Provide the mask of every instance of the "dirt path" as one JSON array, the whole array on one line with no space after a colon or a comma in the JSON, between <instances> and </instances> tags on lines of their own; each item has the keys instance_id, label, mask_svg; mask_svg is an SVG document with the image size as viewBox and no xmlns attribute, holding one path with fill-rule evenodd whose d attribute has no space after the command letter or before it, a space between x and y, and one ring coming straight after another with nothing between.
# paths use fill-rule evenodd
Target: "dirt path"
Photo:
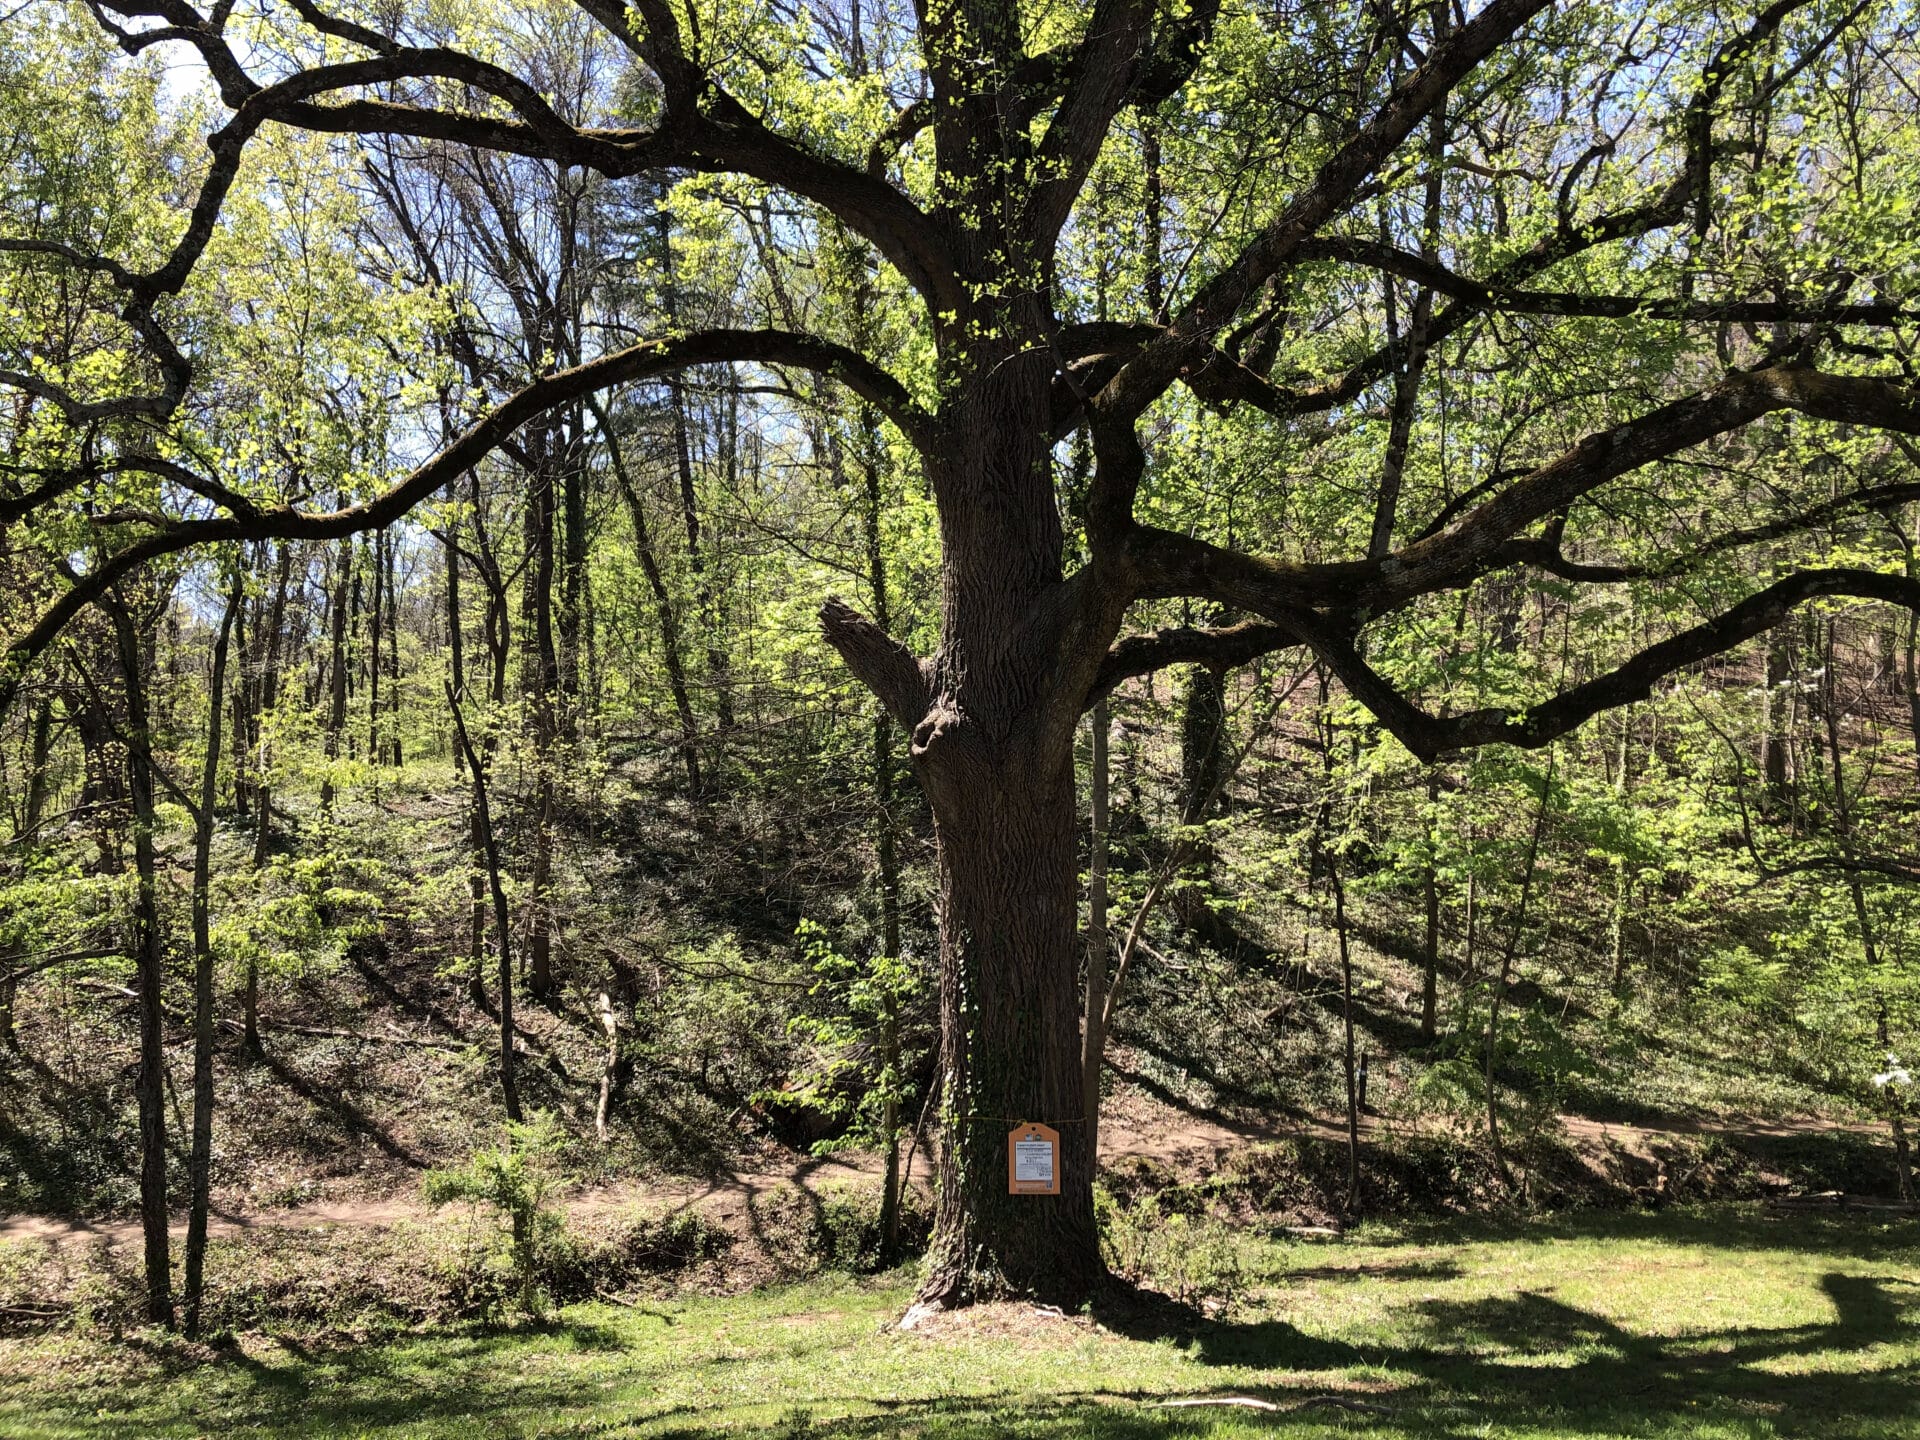
<instances>
[{"instance_id":1,"label":"dirt path","mask_svg":"<svg viewBox=\"0 0 1920 1440\"><path fill-rule=\"evenodd\" d=\"M724 1223L744 1224L754 1204L788 1187L819 1200L846 1188L878 1187L882 1171L878 1155L861 1152L821 1158L793 1154L790 1163L702 1178L635 1180L573 1192L562 1201L569 1215L584 1218L637 1209L657 1214L696 1209ZM1148 1158L1189 1176L1216 1171L1232 1152L1251 1143L1308 1138L1343 1141L1346 1128L1335 1120L1283 1118L1262 1124L1230 1124L1139 1102L1119 1105L1102 1121L1102 1168ZM382 1197L319 1202L259 1212L216 1211L209 1233L228 1237L259 1229L331 1229L341 1227L386 1227L423 1220L432 1210L411 1191ZM1680 1135L1714 1134L1742 1138L1784 1138L1844 1130L1871 1131L1873 1127L1811 1118L1712 1125L1679 1121L1663 1127L1636 1126L1566 1115L1561 1121L1576 1143L1598 1151L1610 1143L1642 1157L1660 1140ZM0 1242L43 1240L72 1244L101 1239L114 1246L139 1244L138 1218L96 1220L30 1215L0 1216ZM910 1157L908 1183L926 1192L932 1187L927 1155L918 1151ZM1362 1120L1363 1137L1379 1137L1395 1127L1371 1115ZM172 1230L184 1237L185 1217L177 1217Z\"/></svg>"},{"instance_id":2,"label":"dirt path","mask_svg":"<svg viewBox=\"0 0 1920 1440\"><path fill-rule=\"evenodd\" d=\"M582 1218L633 1209L670 1214L689 1209L705 1211L724 1221L738 1219L750 1204L783 1188L795 1188L818 1199L845 1187L880 1183L879 1157L860 1154L822 1159L797 1155L787 1169L727 1173L709 1178L635 1180L577 1191L562 1198L567 1213ZM385 1227L424 1220L433 1210L413 1193L403 1192L386 1197L309 1203L280 1209L243 1213L219 1210L210 1218L209 1234L228 1237L260 1229L330 1229L340 1227ZM13 1215L0 1217L0 1242L42 1239L64 1243L103 1239L112 1245L137 1244L141 1233L138 1218L93 1221L47 1216ZM922 1157L915 1157L909 1182L922 1188L930 1183ZM176 1216L171 1227L176 1236L185 1236L185 1216Z\"/></svg>"}]
</instances>

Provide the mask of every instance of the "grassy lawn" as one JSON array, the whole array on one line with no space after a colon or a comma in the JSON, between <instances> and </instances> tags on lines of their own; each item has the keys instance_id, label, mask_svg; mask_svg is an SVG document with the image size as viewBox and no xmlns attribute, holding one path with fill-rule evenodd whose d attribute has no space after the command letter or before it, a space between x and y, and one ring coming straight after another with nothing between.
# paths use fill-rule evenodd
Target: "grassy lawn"
<instances>
[{"instance_id":1,"label":"grassy lawn","mask_svg":"<svg viewBox=\"0 0 1920 1440\"><path fill-rule=\"evenodd\" d=\"M1421 1436L1645 1436L1920 1437L1920 1224L1778 1218L1727 1210L1404 1228L1328 1245L1247 1243L1247 1281L1231 1310L1217 1318L1150 1312L1056 1319L1010 1305L943 1320L930 1334L886 1329L907 1302L909 1279L823 1281L732 1298L682 1298L637 1308L573 1306L540 1328L400 1337L348 1346L251 1335L222 1358L204 1362L169 1344L54 1336L0 1342L0 1434L14 1440L60 1437L661 1436L726 1432L832 1436ZM1287 1403L1336 1394L1371 1408L1315 1406L1290 1414L1166 1407L1168 1400L1233 1394Z\"/></svg>"}]
</instances>

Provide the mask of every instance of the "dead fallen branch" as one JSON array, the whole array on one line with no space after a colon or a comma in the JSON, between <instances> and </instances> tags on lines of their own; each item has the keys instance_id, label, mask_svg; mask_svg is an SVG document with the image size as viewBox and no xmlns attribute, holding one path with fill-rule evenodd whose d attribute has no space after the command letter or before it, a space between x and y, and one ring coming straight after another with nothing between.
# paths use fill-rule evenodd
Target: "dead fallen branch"
<instances>
[{"instance_id":1,"label":"dead fallen branch","mask_svg":"<svg viewBox=\"0 0 1920 1440\"><path fill-rule=\"evenodd\" d=\"M1815 1194L1773 1197L1766 1201L1768 1209L1796 1211L1821 1210L1836 1210L1902 1214L1920 1214L1920 1202L1897 1201L1871 1197L1850 1196L1841 1192L1821 1192Z\"/></svg>"},{"instance_id":2,"label":"dead fallen branch","mask_svg":"<svg viewBox=\"0 0 1920 1440\"><path fill-rule=\"evenodd\" d=\"M1345 1396L1332 1394L1316 1394L1285 1403L1244 1396L1210 1397L1190 1397L1161 1402L1158 1408L1220 1407L1250 1409L1264 1413L1294 1414L1316 1409L1337 1409L1380 1416L1389 1413L1385 1407Z\"/></svg>"},{"instance_id":3,"label":"dead fallen branch","mask_svg":"<svg viewBox=\"0 0 1920 1440\"><path fill-rule=\"evenodd\" d=\"M271 1028L278 1031L312 1037L346 1039L371 1043L381 1043L416 1048L436 1049L459 1053L473 1047L452 1041L408 1036L395 1033L366 1032L277 1022Z\"/></svg>"}]
</instances>

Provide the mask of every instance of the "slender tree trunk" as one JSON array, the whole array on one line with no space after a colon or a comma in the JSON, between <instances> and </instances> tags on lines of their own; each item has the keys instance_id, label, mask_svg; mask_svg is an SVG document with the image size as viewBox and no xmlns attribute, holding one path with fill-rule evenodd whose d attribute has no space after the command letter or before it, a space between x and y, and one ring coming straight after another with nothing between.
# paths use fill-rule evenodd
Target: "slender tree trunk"
<instances>
[{"instance_id":1,"label":"slender tree trunk","mask_svg":"<svg viewBox=\"0 0 1920 1440\"><path fill-rule=\"evenodd\" d=\"M106 606L115 629L127 711L127 744L136 882L134 917L136 988L139 999L139 1069L136 1089L141 1141L140 1187L147 1318L170 1328L174 1321L168 1224L163 985L164 967L154 834L155 818L152 762L143 647L132 615L122 597L115 592Z\"/></svg>"},{"instance_id":2,"label":"slender tree trunk","mask_svg":"<svg viewBox=\"0 0 1920 1440\"><path fill-rule=\"evenodd\" d=\"M47 794L53 725L52 703L50 698L42 696L35 703L31 725L27 789L22 820L22 833L30 835L37 831L42 820ZM1909 674L1911 674L1911 646L1909 646Z\"/></svg>"},{"instance_id":3,"label":"slender tree trunk","mask_svg":"<svg viewBox=\"0 0 1920 1440\"><path fill-rule=\"evenodd\" d=\"M1838 690L1835 666L1837 657L1833 623L1829 620L1825 633L1824 666L1819 692L1832 794L1832 813L1843 858L1851 862L1858 854L1851 802L1848 795L1842 760ZM1890 1084L1882 1088L1881 1097L1895 1151L1897 1182L1901 1199L1912 1196L1911 1160L1902 1099L1897 1088ZM1847 870L1847 884L1858 927L1865 966L1870 973L1879 969L1881 959L1878 933L1858 868ZM1882 1055L1891 1055L1892 1045L1885 997L1877 996L1875 1005L1876 1035Z\"/></svg>"},{"instance_id":4,"label":"slender tree trunk","mask_svg":"<svg viewBox=\"0 0 1920 1440\"><path fill-rule=\"evenodd\" d=\"M1502 955L1491 998L1485 1055L1485 1077L1489 1146L1499 1176L1510 1189L1514 1183L1500 1134L1498 1109L1497 1060L1501 1014L1511 978L1512 967L1522 940L1534 884L1539 848L1551 799L1556 752L1550 745L1541 796L1531 832L1514 919Z\"/></svg>"},{"instance_id":5,"label":"slender tree trunk","mask_svg":"<svg viewBox=\"0 0 1920 1440\"><path fill-rule=\"evenodd\" d=\"M890 964L900 957L900 874L895 823L895 767L892 720L877 705L872 736L872 765L883 956ZM890 1264L897 1254L900 1206L900 1024L897 993L890 983L884 997L881 1037L886 1084L881 1121L884 1139L885 1165L880 1223L882 1262ZM868 406L859 409L860 449L864 502L863 523L873 621L883 632L891 630L891 606L882 530L883 492L878 421Z\"/></svg>"},{"instance_id":6,"label":"slender tree trunk","mask_svg":"<svg viewBox=\"0 0 1920 1440\"><path fill-rule=\"evenodd\" d=\"M369 641L367 668L366 714L367 730L366 752L370 766L377 767L384 763L385 753L381 732L381 706L382 656L386 610L384 598L386 532L381 530L374 533L370 565L371 596L368 607Z\"/></svg>"},{"instance_id":7,"label":"slender tree trunk","mask_svg":"<svg viewBox=\"0 0 1920 1440\"><path fill-rule=\"evenodd\" d=\"M389 763L396 769L403 765L402 741L400 731L401 703L401 667L396 548L391 536L387 536L384 548L385 570L383 587L387 612L387 693L385 735Z\"/></svg>"},{"instance_id":8,"label":"slender tree trunk","mask_svg":"<svg viewBox=\"0 0 1920 1440\"><path fill-rule=\"evenodd\" d=\"M255 739L252 723L252 700L257 664L253 648L254 625L249 623L251 617L258 619L258 604L243 601L241 611L236 617L232 640L236 675L232 698L233 727L232 746L235 755L248 757L249 763L236 763L233 768L233 814L241 824L253 813L251 756L254 752ZM247 549L241 548L243 573L247 573Z\"/></svg>"},{"instance_id":9,"label":"slender tree trunk","mask_svg":"<svg viewBox=\"0 0 1920 1440\"><path fill-rule=\"evenodd\" d=\"M1906 624L1901 661L1901 669L1916 773L1920 773L1920 612L1909 611L1905 618ZM1913 529L1902 530L1903 570L1909 580L1920 578L1920 535ZM1920 506L1914 512L1916 519L1920 521Z\"/></svg>"},{"instance_id":10,"label":"slender tree trunk","mask_svg":"<svg viewBox=\"0 0 1920 1440\"><path fill-rule=\"evenodd\" d=\"M349 569L347 622L349 641L349 655L356 646L363 606L364 584L361 561L361 546L354 544L349 552ZM358 656L352 656L346 671L346 692L350 708L360 692L356 684L359 670ZM357 758L359 751L353 730L345 725L343 719L343 732L346 736L348 758Z\"/></svg>"},{"instance_id":11,"label":"slender tree trunk","mask_svg":"<svg viewBox=\"0 0 1920 1440\"><path fill-rule=\"evenodd\" d=\"M585 596L588 583L586 481L584 458L578 438L582 428L574 411L565 453L560 510L561 531L558 683L570 716L577 708L582 689L581 668L583 629L587 615Z\"/></svg>"},{"instance_id":12,"label":"slender tree trunk","mask_svg":"<svg viewBox=\"0 0 1920 1440\"><path fill-rule=\"evenodd\" d=\"M1086 949L1087 972L1082 1021L1082 1084L1089 1152L1097 1166L1106 1031L1105 1020L1110 940L1108 913L1109 815L1109 705L1103 697L1090 713L1090 825Z\"/></svg>"},{"instance_id":13,"label":"slender tree trunk","mask_svg":"<svg viewBox=\"0 0 1920 1440\"><path fill-rule=\"evenodd\" d=\"M1909 612L1904 645L1903 668L1910 732L1912 736L1916 771L1920 773L1920 613Z\"/></svg>"},{"instance_id":14,"label":"slender tree trunk","mask_svg":"<svg viewBox=\"0 0 1920 1440\"><path fill-rule=\"evenodd\" d=\"M602 990L596 997L596 1015L606 1037L606 1048L595 1119L597 1137L603 1144L609 1139L611 1111L625 1073L620 1046L620 1025L611 994Z\"/></svg>"},{"instance_id":15,"label":"slender tree trunk","mask_svg":"<svg viewBox=\"0 0 1920 1440\"><path fill-rule=\"evenodd\" d=\"M1422 870L1422 886L1424 917L1422 987L1420 1041L1429 1046L1437 1040L1437 1014L1440 935L1440 899L1435 851L1438 843L1437 807L1439 796L1439 775L1437 767L1429 765L1427 769L1426 792L1428 807L1426 822L1429 832L1428 850Z\"/></svg>"},{"instance_id":16,"label":"slender tree trunk","mask_svg":"<svg viewBox=\"0 0 1920 1440\"><path fill-rule=\"evenodd\" d=\"M1356 1041L1353 1017L1353 974L1344 889L1337 856L1329 849L1325 856L1334 907L1335 930L1342 975L1343 1064L1346 1093L1347 1143L1347 1188L1345 1205L1348 1214L1358 1213L1361 1201L1358 1072L1356 1062Z\"/></svg>"},{"instance_id":17,"label":"slender tree trunk","mask_svg":"<svg viewBox=\"0 0 1920 1440\"><path fill-rule=\"evenodd\" d=\"M1882 1088L1882 1098L1894 1147L1898 1196L1903 1201L1911 1200L1914 1195L1910 1142L1907 1131L1904 1099L1898 1087L1888 1084ZM1876 1035L1882 1053L1890 1058L1894 1054L1885 997L1880 996L1876 1008Z\"/></svg>"},{"instance_id":18,"label":"slender tree trunk","mask_svg":"<svg viewBox=\"0 0 1920 1440\"><path fill-rule=\"evenodd\" d=\"M1425 286L1418 291L1403 344L1396 334L1397 360L1393 405L1368 549L1370 558L1386 556L1392 549L1411 436L1430 345L1433 292ZM1429 119L1421 251L1424 261L1438 262L1448 126L1445 101L1436 105ZM1385 278L1390 331L1397 331L1395 280ZM1433 7L1437 33L1445 33L1450 14L1443 2Z\"/></svg>"},{"instance_id":19,"label":"slender tree trunk","mask_svg":"<svg viewBox=\"0 0 1920 1440\"><path fill-rule=\"evenodd\" d=\"M257 962L250 957L244 971L241 990L243 1035L242 1039L243 1051L248 1058L257 1061L266 1058L259 1020L259 974Z\"/></svg>"},{"instance_id":20,"label":"slender tree trunk","mask_svg":"<svg viewBox=\"0 0 1920 1440\"><path fill-rule=\"evenodd\" d=\"M1836 664L1837 656L1833 626L1830 620L1825 628L1824 665L1819 690L1821 718L1823 722L1831 781L1832 809L1836 833L1844 858L1851 862L1857 855L1851 805L1847 792L1843 768ZM1877 969L1880 957L1876 930L1867 902L1864 885L1858 868L1848 868L1847 883L1861 939L1863 957L1869 970Z\"/></svg>"},{"instance_id":21,"label":"slender tree trunk","mask_svg":"<svg viewBox=\"0 0 1920 1440\"><path fill-rule=\"evenodd\" d=\"M195 832L192 914L194 954L194 1048L192 1129L188 1164L189 1212L184 1274L185 1332L191 1339L200 1333L204 1270L210 1203L213 1114L214 960L210 936L211 849L216 808L226 665L230 633L244 594L237 580L228 602L213 649L209 687L207 731Z\"/></svg>"},{"instance_id":22,"label":"slender tree trunk","mask_svg":"<svg viewBox=\"0 0 1920 1440\"><path fill-rule=\"evenodd\" d=\"M1313 825L1311 852L1326 872L1334 910L1334 926L1341 970L1342 999L1343 1063L1347 1120L1347 1186L1345 1207L1348 1214L1356 1213L1360 1204L1359 1127L1359 1105L1355 1034L1353 1020L1353 980L1344 888L1332 837L1335 772L1334 748L1335 736L1330 708L1328 678L1324 668L1317 668L1318 702L1317 726L1322 769L1322 794Z\"/></svg>"},{"instance_id":23,"label":"slender tree trunk","mask_svg":"<svg viewBox=\"0 0 1920 1440\"><path fill-rule=\"evenodd\" d=\"M1206 666L1192 666L1188 677L1182 717L1181 740L1182 793L1180 823L1188 828L1206 824L1222 790L1219 782L1226 759L1226 696L1224 671ZM1208 896L1215 862L1215 849L1209 837L1201 834L1183 843L1189 853L1190 881L1172 892L1172 906L1183 928L1211 939L1220 933Z\"/></svg>"},{"instance_id":24,"label":"slender tree trunk","mask_svg":"<svg viewBox=\"0 0 1920 1440\"><path fill-rule=\"evenodd\" d=\"M506 1116L517 1123L524 1118L518 1094L515 1073L513 1002L513 974L508 911L496 838L491 819L486 768L468 735L460 705L453 699L450 683L447 689L457 742L465 755L472 780L475 829L480 838L492 901L498 960L499 1008L499 1036L498 1065Z\"/></svg>"},{"instance_id":25,"label":"slender tree trunk","mask_svg":"<svg viewBox=\"0 0 1920 1440\"><path fill-rule=\"evenodd\" d=\"M595 400L594 413L601 433L607 444L609 460L629 514L635 542L636 555L654 601L655 614L660 630L662 655L680 727L680 752L691 798L698 798L703 790L698 742L698 726L691 699L682 653L683 646L678 611L664 577L641 496L625 465L623 449L606 413Z\"/></svg>"},{"instance_id":26,"label":"slender tree trunk","mask_svg":"<svg viewBox=\"0 0 1920 1440\"><path fill-rule=\"evenodd\" d=\"M528 987L534 997L543 999L554 993L555 981L552 968L551 923L550 913L556 789L550 759L541 764L536 778L533 804L534 846L529 876Z\"/></svg>"},{"instance_id":27,"label":"slender tree trunk","mask_svg":"<svg viewBox=\"0 0 1920 1440\"><path fill-rule=\"evenodd\" d=\"M471 1002L483 1012L489 1008L485 982L487 913L489 900L487 880L489 836L476 805L470 818L469 837L474 859L469 885L469 953L468 992ZM467 751L460 746L459 753L464 757Z\"/></svg>"},{"instance_id":28,"label":"slender tree trunk","mask_svg":"<svg viewBox=\"0 0 1920 1440\"><path fill-rule=\"evenodd\" d=\"M272 789L269 776L268 728L266 719L277 705L280 661L280 648L291 569L291 547L283 544L280 550L273 598L269 609L262 667L254 687L256 699L253 723L256 819L252 865L256 872L265 866L269 856L272 814ZM249 949L242 982L243 1042L246 1055L256 1060L265 1057L259 1022L259 958Z\"/></svg>"},{"instance_id":29,"label":"slender tree trunk","mask_svg":"<svg viewBox=\"0 0 1920 1440\"><path fill-rule=\"evenodd\" d=\"M1141 130L1143 185L1143 219L1145 234L1145 298L1150 317L1157 323L1164 323L1166 314L1166 296L1164 254L1164 194L1162 176L1162 157L1158 119L1149 114L1142 117Z\"/></svg>"},{"instance_id":30,"label":"slender tree trunk","mask_svg":"<svg viewBox=\"0 0 1920 1440\"><path fill-rule=\"evenodd\" d=\"M463 703L466 692L466 670L464 654L464 630L460 580L457 521L450 518L442 553L445 570L445 613L448 642L448 680L452 687L455 703ZM463 773L464 757L458 745L448 736L456 777ZM454 493L449 485L448 496L451 501Z\"/></svg>"},{"instance_id":31,"label":"slender tree trunk","mask_svg":"<svg viewBox=\"0 0 1920 1440\"><path fill-rule=\"evenodd\" d=\"M270 737L271 718L278 706L287 597L291 578L292 546L283 543L279 551L274 592L268 615L263 662L257 685L258 699L255 758L257 781L255 786L256 822L253 864L256 869L264 865L268 856L272 825L272 799Z\"/></svg>"},{"instance_id":32,"label":"slender tree trunk","mask_svg":"<svg viewBox=\"0 0 1920 1440\"><path fill-rule=\"evenodd\" d=\"M734 714L730 660L719 638L719 620L699 513L692 456L691 426L684 386L676 380L669 388L673 416L676 465L689 570L693 579L700 624L705 633L709 678L714 690L718 727L723 733L734 728Z\"/></svg>"},{"instance_id":33,"label":"slender tree trunk","mask_svg":"<svg viewBox=\"0 0 1920 1440\"><path fill-rule=\"evenodd\" d=\"M511 610L507 588L491 540L482 503L478 475L471 473L469 497L474 523L476 570L486 592L482 634L487 651L487 701L496 709L505 703L508 671L512 651Z\"/></svg>"},{"instance_id":34,"label":"slender tree trunk","mask_svg":"<svg viewBox=\"0 0 1920 1440\"><path fill-rule=\"evenodd\" d=\"M1610 926L1611 990L1614 996L1624 998L1626 993L1627 953L1624 936L1633 885L1626 857L1620 856L1613 861L1615 894ZM1614 785L1616 803L1624 808L1628 788L1631 759L1632 709L1627 706L1622 712Z\"/></svg>"},{"instance_id":35,"label":"slender tree trunk","mask_svg":"<svg viewBox=\"0 0 1920 1440\"><path fill-rule=\"evenodd\" d=\"M551 961L550 895L552 867L559 673L553 618L553 594L556 577L554 542L556 503L554 468L556 439L552 425L547 426L533 457L535 462L526 520L526 543L532 559L522 593L522 686L529 704L534 756L534 781L531 802L532 837L527 906L526 953L529 991L537 998L549 997L554 988Z\"/></svg>"},{"instance_id":36,"label":"slender tree trunk","mask_svg":"<svg viewBox=\"0 0 1920 1440\"><path fill-rule=\"evenodd\" d=\"M322 813L330 816L336 795L332 764L338 760L347 720L349 671L349 592L353 561L353 540L343 537L336 547L334 563L335 569L329 604L329 663L328 672L329 702L323 740L324 754L328 766L319 792Z\"/></svg>"},{"instance_id":37,"label":"slender tree trunk","mask_svg":"<svg viewBox=\"0 0 1920 1440\"><path fill-rule=\"evenodd\" d=\"M1778 809L1789 800L1788 756L1791 742L1788 715L1790 701L1785 689L1791 673L1790 660L1791 628L1782 624L1769 633L1765 662L1764 729L1762 739L1762 770L1769 807Z\"/></svg>"}]
</instances>

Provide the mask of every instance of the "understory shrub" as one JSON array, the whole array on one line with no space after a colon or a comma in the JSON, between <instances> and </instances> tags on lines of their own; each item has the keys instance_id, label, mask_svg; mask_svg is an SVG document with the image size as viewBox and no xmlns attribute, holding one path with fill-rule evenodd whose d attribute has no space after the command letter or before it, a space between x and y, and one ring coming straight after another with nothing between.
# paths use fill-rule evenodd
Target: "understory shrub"
<instances>
[{"instance_id":1,"label":"understory shrub","mask_svg":"<svg viewBox=\"0 0 1920 1440\"><path fill-rule=\"evenodd\" d=\"M1103 1257L1110 1271L1128 1281L1155 1289L1189 1305L1228 1301L1241 1287L1244 1279L1240 1235L1235 1228L1209 1214L1164 1209L1161 1195L1147 1195L1125 1202L1101 1185L1095 1191L1096 1215L1100 1225ZM1168 1193L1176 1206L1185 1198L1178 1189Z\"/></svg>"}]
</instances>

